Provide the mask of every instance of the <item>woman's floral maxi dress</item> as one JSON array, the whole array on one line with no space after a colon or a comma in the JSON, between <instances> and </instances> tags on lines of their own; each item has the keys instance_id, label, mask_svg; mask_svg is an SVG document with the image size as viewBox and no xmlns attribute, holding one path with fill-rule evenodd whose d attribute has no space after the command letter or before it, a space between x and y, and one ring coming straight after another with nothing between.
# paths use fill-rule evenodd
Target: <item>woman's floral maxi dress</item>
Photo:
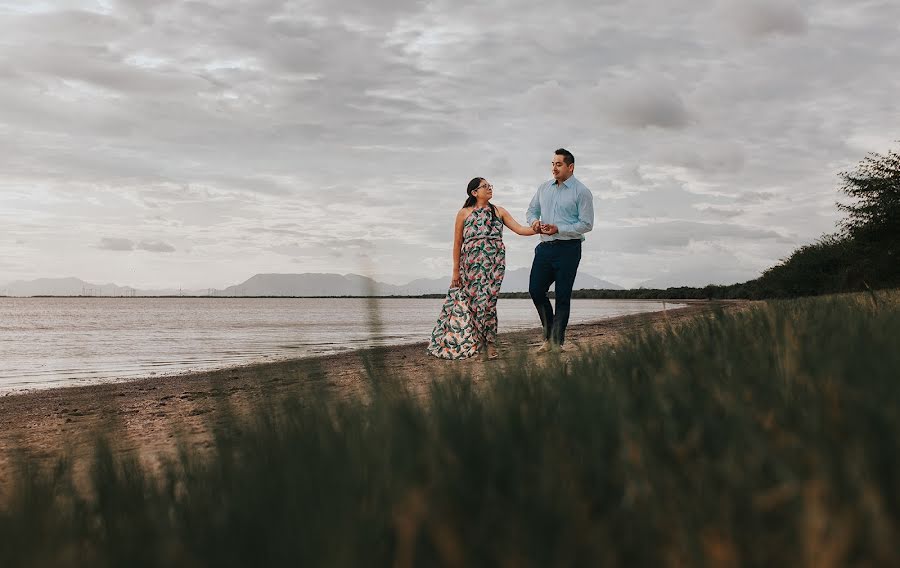
<instances>
[{"instance_id":1,"label":"woman's floral maxi dress","mask_svg":"<svg viewBox=\"0 0 900 568\"><path fill-rule=\"evenodd\" d=\"M502 238L503 223L500 218L492 213L490 207L476 208L464 221L463 238L460 254L460 287L449 290L439 318L434 328L427 351L437 357L448 359L462 359L476 355L484 343L495 343L498 323L496 308L497 299L505 272L505 248Z\"/></svg>"}]
</instances>

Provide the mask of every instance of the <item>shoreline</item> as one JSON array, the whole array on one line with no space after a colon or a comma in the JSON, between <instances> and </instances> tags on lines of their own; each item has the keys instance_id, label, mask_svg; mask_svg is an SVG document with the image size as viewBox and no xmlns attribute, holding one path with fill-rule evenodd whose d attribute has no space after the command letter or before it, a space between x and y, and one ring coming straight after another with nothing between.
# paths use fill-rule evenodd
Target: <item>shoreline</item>
<instances>
[{"instance_id":1,"label":"shoreline","mask_svg":"<svg viewBox=\"0 0 900 568\"><path fill-rule=\"evenodd\" d=\"M169 379L174 377L200 375L265 364L325 357L337 354L349 354L378 347L397 347L415 345L428 336L428 332L411 336L387 336L354 341L349 344L335 342L300 350L284 350L227 362L216 361L218 353L209 353L207 359L181 365L144 366L141 370L122 370L120 376L115 369L93 372L87 367L73 368L69 374L50 375L43 379L0 381L0 398L63 388L84 387L147 380ZM673 310L702 300L627 299L609 301L639 304L653 304L653 311ZM518 333L540 328L540 323L535 316L532 322L525 327L517 324L513 329L500 332L504 336L511 333ZM351 299L434 300L438 298L412 297L347 297ZM95 299L100 297L35 296L34 299ZM593 320L589 320L569 325L592 324L618 316L614 315ZM252 297L258 299L282 300L286 297ZM589 302L606 301L601 299L578 299ZM315 298L348 299L341 297L322 297ZM111 297L101 297L108 300L122 298ZM301 297L298 299L309 299L313 297ZM190 300L196 297L181 297ZM231 297L227 299L243 299Z\"/></svg>"},{"instance_id":2,"label":"shoreline","mask_svg":"<svg viewBox=\"0 0 900 568\"><path fill-rule=\"evenodd\" d=\"M476 383L503 364L504 359L522 355L520 346L532 346L541 343L540 328L500 334L501 357L499 361L485 361L477 357L462 361L448 361L428 355L422 343L347 351L329 355L252 364L216 370L88 385L57 387L0 396L0 480L9 472L11 452L23 448L38 458L53 458L62 449L81 455L91 451L96 433L105 426L117 426L116 451L131 453L143 462L158 464L161 458L173 455L179 439L190 447L202 449L208 447L214 407L224 398L239 411L268 396L292 392L300 397L322 391L340 398L366 395L369 389L364 358L375 353L414 394L426 393L431 381L458 370L471 375ZM675 309L622 316L569 326L566 339L580 349L596 349L613 344L626 334L666 325L677 325L710 312L718 306L733 310L749 305L747 301L694 301L676 302L687 306ZM539 364L547 355L527 355ZM562 357L578 356L577 350Z\"/></svg>"}]
</instances>

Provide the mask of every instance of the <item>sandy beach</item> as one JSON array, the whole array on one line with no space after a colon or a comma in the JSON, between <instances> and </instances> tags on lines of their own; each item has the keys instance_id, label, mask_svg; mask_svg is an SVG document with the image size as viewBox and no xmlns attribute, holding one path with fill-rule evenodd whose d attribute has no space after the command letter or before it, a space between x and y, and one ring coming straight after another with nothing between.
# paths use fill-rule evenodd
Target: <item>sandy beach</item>
<instances>
[{"instance_id":1,"label":"sandy beach","mask_svg":"<svg viewBox=\"0 0 900 568\"><path fill-rule=\"evenodd\" d=\"M0 397L0 480L9 477L12 450L22 448L39 457L51 457L66 449L75 455L90 451L96 431L105 426L119 426L115 442L116 451L132 453L145 463L159 463L159 458L174 455L177 436L194 448L208 448L213 405L223 397L238 410L263 397L291 392L299 396L316 391L325 391L338 397L366 396L369 386L363 359L373 351L354 351L329 356L261 364L202 373L150 378L114 383L40 390ZM501 358L498 362L475 359L463 361L445 361L426 355L423 344L380 348L378 355L412 393L423 393L432 381L457 370L471 374L476 381L482 380L509 360L523 356L541 342L539 329L501 334ZM627 333L667 325L678 325L721 306L731 311L747 306L748 302L681 301L688 306L679 309L617 317L593 323L570 326L566 339L576 348L562 355L564 359L576 356L579 350L607 348ZM528 354L537 365L550 356Z\"/></svg>"}]
</instances>

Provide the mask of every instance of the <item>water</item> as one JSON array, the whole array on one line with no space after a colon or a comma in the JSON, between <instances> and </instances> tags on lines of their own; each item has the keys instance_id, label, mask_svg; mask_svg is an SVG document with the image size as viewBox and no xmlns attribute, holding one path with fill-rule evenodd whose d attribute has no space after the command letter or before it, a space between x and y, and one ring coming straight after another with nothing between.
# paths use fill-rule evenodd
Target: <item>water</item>
<instances>
[{"instance_id":1,"label":"water","mask_svg":"<svg viewBox=\"0 0 900 568\"><path fill-rule=\"evenodd\" d=\"M424 346L442 306L443 299L368 299L145 298L0 298L0 391L45 388L214 369L250 363L312 356L378 345L420 343ZM663 309L660 301L574 300L570 324ZM530 299L500 299L497 305L500 332L539 327L537 316ZM382 320L378 333L373 333L371 306Z\"/></svg>"}]
</instances>

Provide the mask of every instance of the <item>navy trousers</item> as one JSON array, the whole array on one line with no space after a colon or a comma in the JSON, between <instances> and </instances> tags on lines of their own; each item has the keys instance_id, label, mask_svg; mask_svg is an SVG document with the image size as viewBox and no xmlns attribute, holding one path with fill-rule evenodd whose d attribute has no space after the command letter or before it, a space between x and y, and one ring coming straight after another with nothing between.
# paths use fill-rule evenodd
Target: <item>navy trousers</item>
<instances>
[{"instance_id":1,"label":"navy trousers","mask_svg":"<svg viewBox=\"0 0 900 568\"><path fill-rule=\"evenodd\" d=\"M529 292L538 312L543 327L545 339L562 346L565 339L565 332L569 318L572 289L581 257L582 241L578 239L541 242L535 249L535 255L530 275ZM548 296L549 287L555 282L555 313Z\"/></svg>"}]
</instances>

